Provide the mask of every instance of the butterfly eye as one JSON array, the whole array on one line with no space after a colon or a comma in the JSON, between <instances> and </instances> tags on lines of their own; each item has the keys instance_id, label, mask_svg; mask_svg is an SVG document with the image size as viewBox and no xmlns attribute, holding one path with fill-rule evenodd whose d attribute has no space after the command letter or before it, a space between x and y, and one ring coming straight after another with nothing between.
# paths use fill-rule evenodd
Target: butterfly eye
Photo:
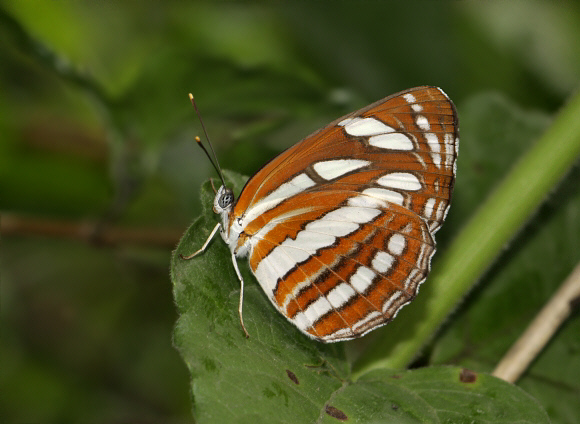
<instances>
[{"instance_id":1,"label":"butterfly eye","mask_svg":"<svg viewBox=\"0 0 580 424\"><path fill-rule=\"evenodd\" d=\"M234 198L232 190L226 189L220 198L219 197L218 204L219 206L224 209L231 205L233 202Z\"/></svg>"}]
</instances>

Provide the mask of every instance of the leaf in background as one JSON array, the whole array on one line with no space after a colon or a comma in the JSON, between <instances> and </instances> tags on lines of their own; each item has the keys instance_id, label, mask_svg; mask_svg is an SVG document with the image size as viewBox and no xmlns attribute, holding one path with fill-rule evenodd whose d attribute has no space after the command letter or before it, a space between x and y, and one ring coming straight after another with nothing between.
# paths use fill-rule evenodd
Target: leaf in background
<instances>
[{"instance_id":1,"label":"leaf in background","mask_svg":"<svg viewBox=\"0 0 580 424\"><path fill-rule=\"evenodd\" d=\"M444 230L454 227L458 230L486 199L498 183L505 177L521 155L531 147L546 129L552 120L551 116L535 111L524 110L501 94L490 92L473 96L459 106L460 130L460 154L457 164L457 177L452 205Z\"/></svg>"}]
</instances>

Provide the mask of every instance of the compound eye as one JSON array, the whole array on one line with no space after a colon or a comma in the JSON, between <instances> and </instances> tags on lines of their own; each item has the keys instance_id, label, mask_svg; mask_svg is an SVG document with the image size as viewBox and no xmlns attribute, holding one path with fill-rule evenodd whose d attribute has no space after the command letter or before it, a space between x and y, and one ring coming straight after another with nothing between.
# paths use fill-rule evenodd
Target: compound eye
<instances>
[{"instance_id":1,"label":"compound eye","mask_svg":"<svg viewBox=\"0 0 580 424\"><path fill-rule=\"evenodd\" d=\"M218 202L219 206L224 209L226 208L233 203L234 198L233 194L231 190L228 190L224 192L224 194L219 198Z\"/></svg>"}]
</instances>

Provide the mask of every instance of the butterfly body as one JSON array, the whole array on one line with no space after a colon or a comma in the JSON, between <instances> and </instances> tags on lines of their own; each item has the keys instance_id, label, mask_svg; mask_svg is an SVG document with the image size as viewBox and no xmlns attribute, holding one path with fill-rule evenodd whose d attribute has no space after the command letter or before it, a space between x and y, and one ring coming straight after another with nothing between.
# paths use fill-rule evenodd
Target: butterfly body
<instances>
[{"instance_id":1,"label":"butterfly body","mask_svg":"<svg viewBox=\"0 0 580 424\"><path fill-rule=\"evenodd\" d=\"M435 251L434 235L447 213L455 177L455 164L458 148L458 120L454 106L442 90L435 87L418 87L389 97L339 119L293 146L268 163L249 179L236 201L230 189L223 186L218 190L214 202L214 211L222 216L211 237L219 227L221 235L230 248L236 270L242 282L234 257L248 257L250 268L273 305L304 334L323 342L335 342L359 337L391 320L401 307L413 299L429 271L431 257Z\"/></svg>"}]
</instances>

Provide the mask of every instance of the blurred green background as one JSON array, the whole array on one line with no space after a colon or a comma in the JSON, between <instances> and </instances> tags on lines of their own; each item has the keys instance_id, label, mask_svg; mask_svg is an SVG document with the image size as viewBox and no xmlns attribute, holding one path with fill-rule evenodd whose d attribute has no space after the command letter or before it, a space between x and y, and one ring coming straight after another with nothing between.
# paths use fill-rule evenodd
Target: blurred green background
<instances>
[{"instance_id":1,"label":"blurred green background","mask_svg":"<svg viewBox=\"0 0 580 424\"><path fill-rule=\"evenodd\" d=\"M0 422L85 422L192 423L188 372L172 345L172 330L176 317L168 271L171 250L200 209L199 186L215 172L191 140L202 131L186 96L194 92L222 166L250 175L269 158L335 118L402 89L424 84L441 86L459 107L478 92L499 92L522 108L555 113L580 81L580 3L573 1L463 2L401 1L237 2L201 2L0 1L0 210L2 214L1 276Z\"/></svg>"}]
</instances>

